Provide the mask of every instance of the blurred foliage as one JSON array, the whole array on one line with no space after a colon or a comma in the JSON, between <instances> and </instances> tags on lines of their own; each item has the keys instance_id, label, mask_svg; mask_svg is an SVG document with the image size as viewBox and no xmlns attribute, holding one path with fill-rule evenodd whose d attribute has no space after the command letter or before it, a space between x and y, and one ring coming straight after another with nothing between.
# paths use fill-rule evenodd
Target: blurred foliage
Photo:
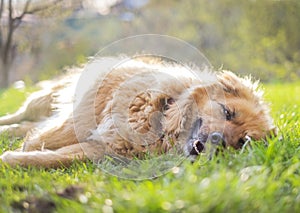
<instances>
[{"instance_id":1,"label":"blurred foliage","mask_svg":"<svg viewBox=\"0 0 300 213\"><path fill-rule=\"evenodd\" d=\"M146 12L149 22L147 27L151 29L152 24L151 11L155 11L156 21L158 34L162 27L167 34L173 35L187 41L202 51L216 68L230 69L243 74L251 74L266 81L296 80L300 75L300 31L298 26L300 26L300 1L271 1L267 0L257 1L239 1L235 0L213 1L203 0L199 1L195 0L191 1L169 1L164 7L160 5L160 1L154 0Z\"/></svg>"},{"instance_id":2,"label":"blurred foliage","mask_svg":"<svg viewBox=\"0 0 300 213\"><path fill-rule=\"evenodd\" d=\"M222 1L196 0L185 1L181 0L151 0L145 7L132 9L119 6L113 7L109 15L94 15L85 10L84 15L75 10L50 27L38 32L40 38L35 40L35 44L40 44L39 53L35 55L39 58L37 66L30 73L34 80L46 79L61 72L63 67L87 62L87 57L95 54L102 48L114 41L129 36L146 33L153 33L170 35L184 40L196 47L206 55L216 69L228 69L241 74L251 74L260 79L269 82L292 81L299 79L300 75L300 1L272 1L268 0L250 1L226 0ZM122 19L128 12L134 18L129 20Z\"/></svg>"}]
</instances>

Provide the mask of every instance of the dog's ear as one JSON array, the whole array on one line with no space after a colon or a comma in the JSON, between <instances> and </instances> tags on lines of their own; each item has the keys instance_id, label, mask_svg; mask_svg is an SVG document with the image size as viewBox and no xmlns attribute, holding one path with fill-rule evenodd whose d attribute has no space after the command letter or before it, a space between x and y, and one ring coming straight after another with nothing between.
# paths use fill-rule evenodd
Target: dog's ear
<instances>
[{"instance_id":1,"label":"dog's ear","mask_svg":"<svg viewBox=\"0 0 300 213\"><path fill-rule=\"evenodd\" d=\"M203 105L205 103L211 99L212 99L216 90L215 91L213 90L217 88L215 88L214 85L211 85L207 86L199 86L193 89L192 89L190 98L193 103L198 105L199 106ZM199 108L201 108L200 106Z\"/></svg>"},{"instance_id":2,"label":"dog's ear","mask_svg":"<svg viewBox=\"0 0 300 213\"><path fill-rule=\"evenodd\" d=\"M238 94L237 85L240 83L237 80L238 77L234 74L232 72L226 71L222 71L218 76L218 80L221 84L223 88L224 91L231 94L236 95Z\"/></svg>"},{"instance_id":3,"label":"dog's ear","mask_svg":"<svg viewBox=\"0 0 300 213\"><path fill-rule=\"evenodd\" d=\"M244 98L250 100L255 100L259 102L263 94L263 91L258 88L259 81L253 81L251 76L248 76L244 78L239 77L233 73L229 71L222 71L217 74L218 80L222 87L225 95L232 95L238 97Z\"/></svg>"}]
</instances>

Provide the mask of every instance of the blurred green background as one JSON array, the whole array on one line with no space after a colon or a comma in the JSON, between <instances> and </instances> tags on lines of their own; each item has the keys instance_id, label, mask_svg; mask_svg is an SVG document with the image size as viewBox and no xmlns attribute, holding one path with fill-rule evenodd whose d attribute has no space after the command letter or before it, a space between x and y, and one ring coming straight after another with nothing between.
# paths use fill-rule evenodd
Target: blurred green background
<instances>
[{"instance_id":1,"label":"blurred green background","mask_svg":"<svg viewBox=\"0 0 300 213\"><path fill-rule=\"evenodd\" d=\"M9 79L10 83L21 79L28 83L49 78L62 72L63 68L86 62L88 56L92 56L102 48L114 41L129 36L147 33L153 33L173 36L186 41L200 50L216 69L228 69L241 74L249 74L266 82L298 81L300 76L300 1L274 1L268 0L252 1L226 0L221 1L213 0L191 0L187 1L179 0L101 0L97 1L79 0L60 1L55 8L28 15L23 24L15 31L13 41L15 52L14 59L11 67ZM31 8L35 8L33 3L43 4L43 1L33 1ZM5 18L2 18L1 27L5 29ZM20 6L23 1L17 1L21 11L24 6Z\"/></svg>"}]
</instances>

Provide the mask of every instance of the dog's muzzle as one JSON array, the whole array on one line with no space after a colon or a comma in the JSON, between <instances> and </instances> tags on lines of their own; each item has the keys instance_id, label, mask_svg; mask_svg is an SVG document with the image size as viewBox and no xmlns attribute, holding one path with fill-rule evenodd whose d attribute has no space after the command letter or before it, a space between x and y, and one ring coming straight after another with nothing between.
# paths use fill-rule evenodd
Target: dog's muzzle
<instances>
[{"instance_id":1,"label":"dog's muzzle","mask_svg":"<svg viewBox=\"0 0 300 213\"><path fill-rule=\"evenodd\" d=\"M217 132L214 132L209 135L207 140L206 142L202 142L198 139L192 142L192 150L190 151L190 155L198 155L202 152L208 149L208 145L213 146L218 146L223 144L223 137L221 133Z\"/></svg>"},{"instance_id":2,"label":"dog's muzzle","mask_svg":"<svg viewBox=\"0 0 300 213\"><path fill-rule=\"evenodd\" d=\"M185 145L184 149L185 155L191 159L191 161L194 161L196 157L202 153L208 154L208 158L212 158L212 157L219 148L220 147L225 147L225 141L222 133L218 132L219 131L212 132L208 134L203 133L201 130L203 122L201 118L198 118L193 124L192 126L190 135Z\"/></svg>"},{"instance_id":3,"label":"dog's muzzle","mask_svg":"<svg viewBox=\"0 0 300 213\"><path fill-rule=\"evenodd\" d=\"M219 132L214 132L208 135L206 140L203 140L203 137L189 139L187 143L186 142L185 152L192 162L196 159L196 157L202 153L204 153L207 155L208 159L212 159L218 149L224 146L224 144L223 135Z\"/></svg>"}]
</instances>

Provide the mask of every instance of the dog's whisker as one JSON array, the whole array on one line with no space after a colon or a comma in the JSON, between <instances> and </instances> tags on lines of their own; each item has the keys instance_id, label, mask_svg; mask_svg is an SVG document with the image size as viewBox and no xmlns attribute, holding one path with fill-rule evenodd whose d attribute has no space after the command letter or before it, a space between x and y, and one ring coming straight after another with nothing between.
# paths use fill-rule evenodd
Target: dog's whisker
<instances>
[{"instance_id":1,"label":"dog's whisker","mask_svg":"<svg viewBox=\"0 0 300 213\"><path fill-rule=\"evenodd\" d=\"M28 143L24 142L22 148L22 152L25 152L26 148L26 144Z\"/></svg>"},{"instance_id":2,"label":"dog's whisker","mask_svg":"<svg viewBox=\"0 0 300 213\"><path fill-rule=\"evenodd\" d=\"M248 135L245 136L246 142L245 143L249 142L253 139Z\"/></svg>"},{"instance_id":3,"label":"dog's whisker","mask_svg":"<svg viewBox=\"0 0 300 213\"><path fill-rule=\"evenodd\" d=\"M263 141L265 146L268 147L269 144L267 140L266 139L262 139L262 141Z\"/></svg>"},{"instance_id":4,"label":"dog's whisker","mask_svg":"<svg viewBox=\"0 0 300 213\"><path fill-rule=\"evenodd\" d=\"M252 140L252 138L250 136L246 135L245 138L246 140L242 147L242 148L240 152L241 153L243 153L244 152L246 148Z\"/></svg>"},{"instance_id":5,"label":"dog's whisker","mask_svg":"<svg viewBox=\"0 0 300 213\"><path fill-rule=\"evenodd\" d=\"M41 151L44 151L45 142L43 142L41 147Z\"/></svg>"}]
</instances>

